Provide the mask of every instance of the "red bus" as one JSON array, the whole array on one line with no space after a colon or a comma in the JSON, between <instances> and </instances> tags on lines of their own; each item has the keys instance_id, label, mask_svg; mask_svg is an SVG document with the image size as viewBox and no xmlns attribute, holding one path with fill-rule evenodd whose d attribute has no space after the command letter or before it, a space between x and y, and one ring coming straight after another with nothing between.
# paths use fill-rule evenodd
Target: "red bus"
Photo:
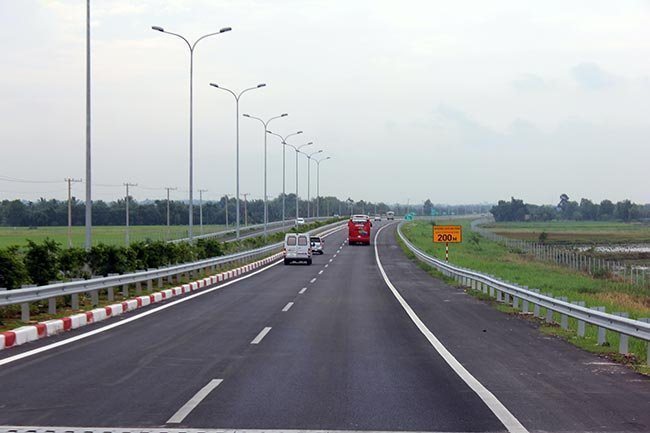
<instances>
[{"instance_id":1,"label":"red bus","mask_svg":"<svg viewBox=\"0 0 650 433\"><path fill-rule=\"evenodd\" d=\"M372 224L368 215L353 215L350 219L348 223L349 234L348 237L348 242L350 245L355 244L362 244L369 245L370 243L371 230Z\"/></svg>"}]
</instances>

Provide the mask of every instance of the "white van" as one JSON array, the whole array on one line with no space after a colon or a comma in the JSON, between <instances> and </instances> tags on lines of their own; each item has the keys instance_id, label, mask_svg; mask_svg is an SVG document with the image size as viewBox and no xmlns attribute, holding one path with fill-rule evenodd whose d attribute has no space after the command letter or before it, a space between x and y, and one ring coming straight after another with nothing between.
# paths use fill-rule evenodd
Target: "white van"
<instances>
[{"instance_id":1,"label":"white van","mask_svg":"<svg viewBox=\"0 0 650 433\"><path fill-rule=\"evenodd\" d=\"M312 265L312 249L310 243L310 238L309 234L301 233L302 234L289 233L285 235L284 248L284 264L287 265L294 261L305 261L308 265Z\"/></svg>"}]
</instances>

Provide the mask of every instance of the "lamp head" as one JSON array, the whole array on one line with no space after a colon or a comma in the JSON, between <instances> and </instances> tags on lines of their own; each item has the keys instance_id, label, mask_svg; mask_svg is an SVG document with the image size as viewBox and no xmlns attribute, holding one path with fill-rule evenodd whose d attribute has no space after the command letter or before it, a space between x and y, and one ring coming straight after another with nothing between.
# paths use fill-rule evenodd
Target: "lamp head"
<instances>
[{"instance_id":1,"label":"lamp head","mask_svg":"<svg viewBox=\"0 0 650 433\"><path fill-rule=\"evenodd\" d=\"M161 32L164 32L164 29L162 27L158 26L152 26L151 28L154 30Z\"/></svg>"}]
</instances>

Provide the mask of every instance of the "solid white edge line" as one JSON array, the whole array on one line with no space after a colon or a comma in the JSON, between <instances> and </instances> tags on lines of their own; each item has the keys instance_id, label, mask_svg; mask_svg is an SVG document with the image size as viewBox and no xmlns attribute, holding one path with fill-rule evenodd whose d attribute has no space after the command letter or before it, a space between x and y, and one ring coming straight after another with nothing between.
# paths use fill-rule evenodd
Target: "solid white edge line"
<instances>
[{"instance_id":1,"label":"solid white edge line","mask_svg":"<svg viewBox=\"0 0 650 433\"><path fill-rule=\"evenodd\" d=\"M188 401L165 423L169 424L176 423L181 423L198 404L214 389L222 383L224 379L213 379L205 386L200 390Z\"/></svg>"},{"instance_id":2,"label":"solid white edge line","mask_svg":"<svg viewBox=\"0 0 650 433\"><path fill-rule=\"evenodd\" d=\"M287 312L294 304L294 302L288 302L282 310L283 312Z\"/></svg>"},{"instance_id":3,"label":"solid white edge line","mask_svg":"<svg viewBox=\"0 0 650 433\"><path fill-rule=\"evenodd\" d=\"M262 340L269 332L272 328L270 327L265 327L251 342L250 344L259 344Z\"/></svg>"},{"instance_id":4,"label":"solid white edge line","mask_svg":"<svg viewBox=\"0 0 650 433\"><path fill-rule=\"evenodd\" d=\"M301 294L305 293L305 292L307 289L307 287L305 287L301 289L298 293Z\"/></svg>"},{"instance_id":5,"label":"solid white edge line","mask_svg":"<svg viewBox=\"0 0 650 433\"><path fill-rule=\"evenodd\" d=\"M127 324L176 305L207 294L251 277L283 262L280 260L256 271L225 283L168 303L120 321L112 323L103 327L51 344L0 360L0 366L47 351L84 339L89 337Z\"/></svg>"},{"instance_id":6,"label":"solid white edge line","mask_svg":"<svg viewBox=\"0 0 650 433\"><path fill-rule=\"evenodd\" d=\"M139 319L195 298L207 294L251 277L267 270L281 263L281 259L278 261L260 269L233 280L226 282L222 284L179 299L128 318L79 335L19 354L9 357L0 360L0 366L44 352L63 346L132 322ZM343 229L345 226L334 230L321 237L327 237Z\"/></svg>"},{"instance_id":7,"label":"solid white edge line","mask_svg":"<svg viewBox=\"0 0 650 433\"><path fill-rule=\"evenodd\" d=\"M510 433L528 433L528 431L506 407L460 363L426 326L397 290L388 277L380 261L377 244L379 233L387 226L383 226L375 233L374 242L375 258L381 274L386 284L400 304L414 323L434 348L461 379L472 389L503 424Z\"/></svg>"}]
</instances>

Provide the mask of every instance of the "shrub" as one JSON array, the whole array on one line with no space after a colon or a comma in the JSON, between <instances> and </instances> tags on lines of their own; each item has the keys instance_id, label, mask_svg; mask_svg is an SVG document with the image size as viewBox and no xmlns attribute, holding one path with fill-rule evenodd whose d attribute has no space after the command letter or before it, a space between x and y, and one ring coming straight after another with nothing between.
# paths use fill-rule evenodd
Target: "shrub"
<instances>
[{"instance_id":1,"label":"shrub","mask_svg":"<svg viewBox=\"0 0 650 433\"><path fill-rule=\"evenodd\" d=\"M29 281L28 273L18 252L18 248L15 246L4 249L0 249L0 287L10 289L14 289L18 288L23 284Z\"/></svg>"},{"instance_id":2,"label":"shrub","mask_svg":"<svg viewBox=\"0 0 650 433\"><path fill-rule=\"evenodd\" d=\"M63 249L60 253L59 260L61 273L62 272L65 278L78 278L87 277L88 275L86 268L87 255L85 249L75 247L73 248Z\"/></svg>"},{"instance_id":3,"label":"shrub","mask_svg":"<svg viewBox=\"0 0 650 433\"><path fill-rule=\"evenodd\" d=\"M25 255L24 262L31 279L35 284L40 285L46 284L50 281L58 279L60 266L59 257L61 251L60 244L48 238L39 244L29 240Z\"/></svg>"}]
</instances>

